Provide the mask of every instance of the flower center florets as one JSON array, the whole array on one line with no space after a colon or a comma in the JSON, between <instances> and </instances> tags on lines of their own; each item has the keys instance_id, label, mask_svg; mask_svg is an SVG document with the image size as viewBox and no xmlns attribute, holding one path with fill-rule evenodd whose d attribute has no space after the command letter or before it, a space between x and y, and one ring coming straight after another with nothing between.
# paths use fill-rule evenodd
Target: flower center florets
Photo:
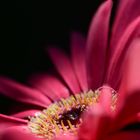
<instances>
[{"instance_id":1,"label":"flower center florets","mask_svg":"<svg viewBox=\"0 0 140 140\"><path fill-rule=\"evenodd\" d=\"M74 135L76 135L77 130L81 124L82 123L82 119L81 115L87 110L88 110L88 107L95 104L99 102L101 88L93 92L92 90L91 90L85 93L76 94L64 99L63 98L56 102L52 104L42 111L38 113L33 117L30 117L30 122L29 120L28 126L32 133L39 137L45 138L47 139L51 139L56 136L60 134L64 134L68 133ZM116 99L117 99L115 91L112 90L112 99L111 109L112 111L115 109Z\"/></svg>"}]
</instances>

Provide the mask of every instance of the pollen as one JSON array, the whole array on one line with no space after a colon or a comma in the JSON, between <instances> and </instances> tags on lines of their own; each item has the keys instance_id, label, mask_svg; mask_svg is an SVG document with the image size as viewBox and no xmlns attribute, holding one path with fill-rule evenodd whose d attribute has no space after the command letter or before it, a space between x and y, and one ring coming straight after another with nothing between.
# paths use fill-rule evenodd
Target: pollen
<instances>
[{"instance_id":1,"label":"pollen","mask_svg":"<svg viewBox=\"0 0 140 140\"><path fill-rule=\"evenodd\" d=\"M85 93L77 94L76 94L64 99L63 98L56 102L52 104L42 111L38 113L36 113L34 117L31 117L29 118L28 127L31 131L34 134L38 137L43 138L50 140L54 138L56 136L62 134L70 134L75 135L77 134L77 130L81 124L82 122L82 118L81 116L83 112L87 110L89 106L93 105L99 102L100 93L99 90L94 91L94 92L91 90ZM112 94L112 99L111 110L114 111L115 109L116 101L117 97L115 93Z\"/></svg>"}]
</instances>

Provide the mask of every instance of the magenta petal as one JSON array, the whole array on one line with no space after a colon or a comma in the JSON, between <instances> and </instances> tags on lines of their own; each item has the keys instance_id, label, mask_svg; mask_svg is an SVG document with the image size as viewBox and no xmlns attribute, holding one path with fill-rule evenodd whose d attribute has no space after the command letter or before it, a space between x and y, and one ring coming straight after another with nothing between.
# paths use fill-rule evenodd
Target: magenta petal
<instances>
[{"instance_id":1,"label":"magenta petal","mask_svg":"<svg viewBox=\"0 0 140 140\"><path fill-rule=\"evenodd\" d=\"M77 140L77 137L72 135L67 134L64 134L60 135L53 139L54 140Z\"/></svg>"},{"instance_id":2,"label":"magenta petal","mask_svg":"<svg viewBox=\"0 0 140 140\"><path fill-rule=\"evenodd\" d=\"M140 140L140 131L130 131L128 132L118 132L113 135L107 137L103 140Z\"/></svg>"},{"instance_id":3,"label":"magenta petal","mask_svg":"<svg viewBox=\"0 0 140 140\"><path fill-rule=\"evenodd\" d=\"M104 139L104 138L109 130L111 119L109 115L108 117L108 115L104 109L100 104L96 104L92 107L86 112L85 113L83 117L83 122L80 128L79 133L79 140L93 140ZM105 127L108 126L107 128Z\"/></svg>"},{"instance_id":4,"label":"magenta petal","mask_svg":"<svg viewBox=\"0 0 140 140\"><path fill-rule=\"evenodd\" d=\"M27 120L25 120L13 117L4 115L2 114L0 114L0 130L2 130L8 127L15 126L22 126L27 124Z\"/></svg>"},{"instance_id":5,"label":"magenta petal","mask_svg":"<svg viewBox=\"0 0 140 140\"><path fill-rule=\"evenodd\" d=\"M76 78L74 70L70 61L66 55L57 49L55 48L50 48L49 53L52 59L52 60L58 71L62 77L73 93L79 93L80 91L80 87L78 82Z\"/></svg>"},{"instance_id":6,"label":"magenta petal","mask_svg":"<svg viewBox=\"0 0 140 140\"><path fill-rule=\"evenodd\" d=\"M140 1L138 0L119 0L119 5L117 10L116 19L115 19L112 33L111 48L111 53L112 55L115 51L116 47L116 45L119 41L119 40L123 34L128 25L140 15Z\"/></svg>"},{"instance_id":7,"label":"magenta petal","mask_svg":"<svg viewBox=\"0 0 140 140\"><path fill-rule=\"evenodd\" d=\"M136 117L140 111L140 60L140 39L138 38L134 40L130 47L132 47L131 48L128 53L128 55L124 64L124 66L123 73L122 78L123 76L122 81L119 93L118 104L119 118L118 116L119 121L126 122L126 120L130 120L135 117L136 120L135 121L140 121L136 119L140 118L138 117Z\"/></svg>"},{"instance_id":8,"label":"magenta petal","mask_svg":"<svg viewBox=\"0 0 140 140\"><path fill-rule=\"evenodd\" d=\"M86 41L84 37L80 34L76 33L72 33L71 39L71 43L72 57L73 64L75 72L81 88L83 91L87 91L88 90L87 79L86 65L85 50L85 45Z\"/></svg>"},{"instance_id":9,"label":"magenta petal","mask_svg":"<svg viewBox=\"0 0 140 140\"><path fill-rule=\"evenodd\" d=\"M123 125L127 125L131 123L138 122L140 122L140 113L139 115L140 111L140 90L136 91L135 91L128 93L131 95L128 95L125 99L124 103L120 105L122 105L122 107L120 107L120 109L118 113L117 119L119 123L123 126ZM121 101L120 102L121 104Z\"/></svg>"},{"instance_id":10,"label":"magenta petal","mask_svg":"<svg viewBox=\"0 0 140 140\"><path fill-rule=\"evenodd\" d=\"M55 101L60 99L61 98L65 98L69 96L69 91L66 86L64 86L60 80L52 76L44 74L37 74L39 75L32 76L30 81L28 82L31 84L37 89L40 91L42 91L43 94L50 98L51 98L51 100Z\"/></svg>"},{"instance_id":11,"label":"magenta petal","mask_svg":"<svg viewBox=\"0 0 140 140\"><path fill-rule=\"evenodd\" d=\"M33 116L38 112L40 112L40 110L27 110L25 111L19 112L15 114L10 115L13 117L20 118L28 118L29 116Z\"/></svg>"},{"instance_id":12,"label":"magenta petal","mask_svg":"<svg viewBox=\"0 0 140 140\"><path fill-rule=\"evenodd\" d=\"M23 102L26 103L33 104L39 106L45 107L49 104L51 103L49 99L46 97L40 92L34 89L29 88L25 86L10 80L2 77L0 77L0 93L4 95L4 96L8 96L8 97L17 101Z\"/></svg>"},{"instance_id":13,"label":"magenta petal","mask_svg":"<svg viewBox=\"0 0 140 140\"><path fill-rule=\"evenodd\" d=\"M103 83L105 69L107 50L108 37L109 27L109 23L110 15L112 7L112 2L113 1L109 0L105 2L104 2L99 9L93 19L89 32L87 44L87 70L88 78L89 88L96 89L102 85Z\"/></svg>"},{"instance_id":14,"label":"magenta petal","mask_svg":"<svg viewBox=\"0 0 140 140\"><path fill-rule=\"evenodd\" d=\"M107 86L103 86L100 91L100 97L99 101L101 106L103 107L107 114L108 113L110 116L112 114L111 107L110 109L111 104L112 94L111 88Z\"/></svg>"},{"instance_id":15,"label":"magenta petal","mask_svg":"<svg viewBox=\"0 0 140 140\"><path fill-rule=\"evenodd\" d=\"M134 38L138 37L140 32L140 17L138 17L138 18L134 20L135 21L131 23L125 31L120 39L120 40L117 45L115 49L115 51L111 58L110 59L110 64L108 70L106 81L109 85L111 85L114 89L118 89L121 76L121 70L123 62L127 52L130 47L131 42L135 39Z\"/></svg>"},{"instance_id":16,"label":"magenta petal","mask_svg":"<svg viewBox=\"0 0 140 140\"><path fill-rule=\"evenodd\" d=\"M27 128L20 126L21 127L14 126L16 127L11 127L5 130L0 133L0 140L41 140L41 139L36 137L30 133L26 130ZM42 140L44 140L43 138Z\"/></svg>"},{"instance_id":17,"label":"magenta petal","mask_svg":"<svg viewBox=\"0 0 140 140\"><path fill-rule=\"evenodd\" d=\"M120 89L119 93L120 91L120 101L122 101L127 97L131 96L131 92L132 93L136 92L140 90L140 60L139 62L140 58L140 46L139 48L140 43L140 39L138 38L136 38L132 43L126 57L125 62L123 66L122 80Z\"/></svg>"}]
</instances>

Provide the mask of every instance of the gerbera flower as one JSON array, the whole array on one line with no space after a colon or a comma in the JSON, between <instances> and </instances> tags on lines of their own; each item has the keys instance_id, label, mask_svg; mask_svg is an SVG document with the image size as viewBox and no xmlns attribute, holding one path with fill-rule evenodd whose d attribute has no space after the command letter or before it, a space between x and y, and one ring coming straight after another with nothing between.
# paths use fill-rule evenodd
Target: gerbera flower
<instances>
[{"instance_id":1,"label":"gerbera flower","mask_svg":"<svg viewBox=\"0 0 140 140\"><path fill-rule=\"evenodd\" d=\"M80 34L73 34L71 47L72 53L72 60L59 50L52 48L50 49L49 53L58 71L60 78L50 75L44 75L44 74L33 77L30 83L33 87L31 88L27 87L5 78L0 78L0 92L6 96L15 100L22 104L26 104L26 108L21 108L22 111L8 116L0 114L0 140L15 140L19 139L23 140L56 139L67 139L71 140L75 139L84 140L116 140L120 139L135 140L140 140L140 101L140 73L139 75L140 67L139 58L140 50L139 46L140 42L139 36L140 22L140 2L137 0L124 0L120 1L117 9L116 16L113 23L112 28L109 27L112 8L112 0L107 0L99 8L92 21L86 45L85 40Z\"/></svg>"}]
</instances>

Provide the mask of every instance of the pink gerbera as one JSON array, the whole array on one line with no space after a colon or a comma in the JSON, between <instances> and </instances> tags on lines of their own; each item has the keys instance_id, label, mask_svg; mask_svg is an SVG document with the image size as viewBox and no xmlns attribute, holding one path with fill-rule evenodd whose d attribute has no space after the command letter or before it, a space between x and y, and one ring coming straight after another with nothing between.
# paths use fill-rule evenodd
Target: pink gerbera
<instances>
[{"instance_id":1,"label":"pink gerbera","mask_svg":"<svg viewBox=\"0 0 140 140\"><path fill-rule=\"evenodd\" d=\"M123 139L132 140L140 140L140 61L139 63L140 55L140 38L139 40L140 32L140 2L137 0L121 0L119 3L114 21L111 29L110 27L110 20L112 8L112 0L106 0L99 8L92 21L88 37L86 44L84 38L80 34L76 33L72 34L71 42L72 60L59 50L52 48L49 51L50 56L58 71L59 76L49 75L43 74L34 76L30 81L32 87L26 87L13 81L0 77L0 93L8 97L17 101L18 103L26 105L26 107L21 107L22 112L12 113L9 117L0 113L0 140L28 140L53 139L72 140L76 139L83 140L125 140Z\"/></svg>"}]
</instances>

